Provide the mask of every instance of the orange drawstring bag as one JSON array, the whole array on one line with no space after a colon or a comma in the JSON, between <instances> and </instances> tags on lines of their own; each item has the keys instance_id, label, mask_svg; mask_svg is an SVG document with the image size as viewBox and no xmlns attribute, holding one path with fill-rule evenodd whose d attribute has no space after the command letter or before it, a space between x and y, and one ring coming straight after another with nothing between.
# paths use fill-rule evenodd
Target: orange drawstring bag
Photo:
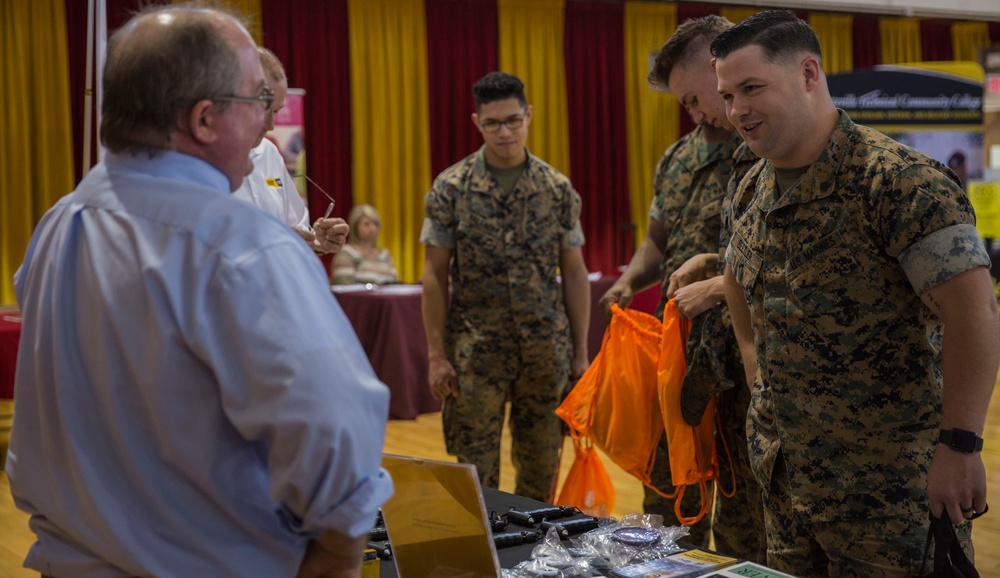
<instances>
[{"instance_id":1,"label":"orange drawstring bag","mask_svg":"<svg viewBox=\"0 0 1000 578\"><path fill-rule=\"evenodd\" d=\"M612 305L612 319L605 333L602 347L588 369L555 413L567 423L575 441L588 436L592 443L624 470L648 485L658 443L664 431L661 413L657 411L657 369L660 356L661 324L655 317L646 313Z\"/></svg>"},{"instance_id":2,"label":"orange drawstring bag","mask_svg":"<svg viewBox=\"0 0 1000 578\"><path fill-rule=\"evenodd\" d=\"M661 354L657 370L658 378L659 401L667 437L672 482L676 489L675 513L679 521L686 525L694 525L711 509L712 497L707 488L707 481L718 478L719 468L714 435L716 398L713 394L709 400L699 425L691 426L685 420L682 414L680 402L681 390L686 373L686 348L691 322L681 317L674 301L670 300L666 304L663 315ZM697 484L701 494L701 509L695 516L686 516L679 510L686 486Z\"/></svg>"},{"instance_id":3,"label":"orange drawstring bag","mask_svg":"<svg viewBox=\"0 0 1000 578\"><path fill-rule=\"evenodd\" d=\"M587 437L574 439L575 459L568 473L558 497L553 505L578 507L586 515L597 517L610 517L617 496L614 485L594 447Z\"/></svg>"}]
</instances>

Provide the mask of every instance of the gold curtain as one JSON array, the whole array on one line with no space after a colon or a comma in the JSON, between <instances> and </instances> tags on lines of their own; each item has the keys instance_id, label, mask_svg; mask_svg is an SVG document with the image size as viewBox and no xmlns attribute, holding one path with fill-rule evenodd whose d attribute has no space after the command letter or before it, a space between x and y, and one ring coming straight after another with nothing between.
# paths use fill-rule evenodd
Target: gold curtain
<instances>
[{"instance_id":1,"label":"gold curtain","mask_svg":"<svg viewBox=\"0 0 1000 578\"><path fill-rule=\"evenodd\" d=\"M676 5L671 3L626 2L624 8L625 82L629 192L631 219L636 224L635 241L637 246L645 236L648 225L648 212L653 196L653 176L656 164L666 148L679 138L679 105L672 95L652 90L647 83L647 77L655 57L661 47L674 32L677 26Z\"/></svg>"},{"instance_id":2,"label":"gold curtain","mask_svg":"<svg viewBox=\"0 0 1000 578\"><path fill-rule=\"evenodd\" d=\"M892 64L913 63L922 61L919 20L915 18L899 17L880 17L879 23L882 64Z\"/></svg>"},{"instance_id":3,"label":"gold curtain","mask_svg":"<svg viewBox=\"0 0 1000 578\"><path fill-rule=\"evenodd\" d=\"M423 270L423 247L418 241L424 213L423 197L431 186L427 51L424 5L422 0L348 0L352 128L353 200L355 204L368 203L380 210L382 222L380 243L394 255L400 279L405 282L416 281Z\"/></svg>"},{"instance_id":4,"label":"gold curtain","mask_svg":"<svg viewBox=\"0 0 1000 578\"><path fill-rule=\"evenodd\" d=\"M848 15L839 15L820 13L810 13L809 18L809 24L816 32L821 45L823 69L827 75L849 72L853 69L853 37L852 28L853 18Z\"/></svg>"},{"instance_id":5,"label":"gold curtain","mask_svg":"<svg viewBox=\"0 0 1000 578\"><path fill-rule=\"evenodd\" d=\"M729 20L735 24L755 14L764 10L763 8L726 7L722 7L720 10L720 15Z\"/></svg>"},{"instance_id":6,"label":"gold curtain","mask_svg":"<svg viewBox=\"0 0 1000 578\"><path fill-rule=\"evenodd\" d=\"M989 33L988 22L957 22L952 24L953 60L979 62L978 49L992 45Z\"/></svg>"},{"instance_id":7,"label":"gold curtain","mask_svg":"<svg viewBox=\"0 0 1000 578\"><path fill-rule=\"evenodd\" d=\"M12 305L15 301L12 278L21 263L34 226L55 201L71 191L74 186L68 57L64 0L0 0L0 78L3 88L0 92L0 125L4 134L0 141L0 279L0 303Z\"/></svg>"},{"instance_id":8,"label":"gold curtain","mask_svg":"<svg viewBox=\"0 0 1000 578\"><path fill-rule=\"evenodd\" d=\"M258 45L262 45L261 0L209 0L204 3L210 6L217 6L234 11L245 16L247 20L247 28L253 38ZM181 4L190 2L190 0L172 0L172 4Z\"/></svg>"},{"instance_id":9,"label":"gold curtain","mask_svg":"<svg viewBox=\"0 0 1000 578\"><path fill-rule=\"evenodd\" d=\"M524 83L527 100L533 106L533 117L527 143L531 152L568 176L570 169L569 138L564 57L564 0L498 0L498 65L501 70L518 76Z\"/></svg>"}]
</instances>

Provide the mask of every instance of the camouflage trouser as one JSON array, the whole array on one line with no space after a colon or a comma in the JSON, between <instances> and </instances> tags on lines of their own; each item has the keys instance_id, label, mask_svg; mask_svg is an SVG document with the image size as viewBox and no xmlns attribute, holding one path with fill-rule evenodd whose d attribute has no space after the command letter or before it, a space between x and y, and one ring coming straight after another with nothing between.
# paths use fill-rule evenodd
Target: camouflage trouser
<instances>
[{"instance_id":1,"label":"camouflage trouser","mask_svg":"<svg viewBox=\"0 0 1000 578\"><path fill-rule=\"evenodd\" d=\"M750 466L746 432L747 412L750 400L750 389L739 382L735 387L720 394L718 398L718 410L722 427L716 436L717 452L719 457L720 471L712 529L717 551L760 563L765 562L767 548L762 492ZM727 448L734 469L730 471L730 460L724 456ZM724 496L721 491L734 494L731 498ZM736 485L733 493L734 480Z\"/></svg>"},{"instance_id":2,"label":"camouflage trouser","mask_svg":"<svg viewBox=\"0 0 1000 578\"><path fill-rule=\"evenodd\" d=\"M787 471L783 457L779 454L772 473L769 492L764 501L768 543L767 566L805 578L902 577L917 576L920 571L929 523L928 514L924 511L886 516L884 512L868 512L864 515L852 515L845 511L845 519L838 521L816 521L792 510ZM971 521L954 528L966 554L972 559ZM933 569L931 559L924 573Z\"/></svg>"},{"instance_id":3,"label":"camouflage trouser","mask_svg":"<svg viewBox=\"0 0 1000 578\"><path fill-rule=\"evenodd\" d=\"M720 466L719 491L716 496L714 507L714 519L711 511L690 529L690 533L684 540L698 546L708 548L710 531L714 534L716 551L763 563L766 547L761 492L750 468L746 438L746 413L750 396L748 388L738 385L719 395L717 404L722 430L716 429L716 445ZM645 512L664 515L664 525L679 525L674 509L675 500L664 498L648 488L644 488L645 495L643 505ZM657 450L656 462L651 478L654 485L667 493L672 492L668 447L664 436ZM688 486L681 503L681 513L686 516L695 515L702 505L698 486ZM706 499L710 499L716 484L710 481ZM732 498L725 497L720 490L732 493L735 474L735 491ZM727 447L732 460L732 471L726 453Z\"/></svg>"},{"instance_id":4,"label":"camouflage trouser","mask_svg":"<svg viewBox=\"0 0 1000 578\"><path fill-rule=\"evenodd\" d=\"M443 407L443 424L447 451L461 462L475 464L483 486L498 488L500 472L500 441L506 402L510 401L510 430L512 438L512 461L516 471L515 494L551 503L557 480L562 444L562 421L553 413L561 401L569 379L569 349L558 346L566 341L558 339L521 344L520 360L507 358L469 360L470 367L456 367L461 396L446 398ZM504 367L504 372L490 372L490 367Z\"/></svg>"}]
</instances>

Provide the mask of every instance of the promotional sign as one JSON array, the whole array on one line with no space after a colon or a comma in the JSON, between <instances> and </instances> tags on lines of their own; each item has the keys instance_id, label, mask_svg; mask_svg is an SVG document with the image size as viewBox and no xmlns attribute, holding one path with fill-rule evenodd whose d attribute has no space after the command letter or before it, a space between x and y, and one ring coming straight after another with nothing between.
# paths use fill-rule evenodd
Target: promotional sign
<instances>
[{"instance_id":1,"label":"promotional sign","mask_svg":"<svg viewBox=\"0 0 1000 578\"><path fill-rule=\"evenodd\" d=\"M275 144L282 155L289 173L295 177L296 187L300 194L305 200L306 190L305 171L304 136L304 100L305 90L296 88L289 88L283 108L276 115L273 130L264 135Z\"/></svg>"},{"instance_id":2,"label":"promotional sign","mask_svg":"<svg viewBox=\"0 0 1000 578\"><path fill-rule=\"evenodd\" d=\"M975 62L942 62L905 65L883 65L828 77L830 91L836 106L845 110L856 123L869 126L948 165L962 179L963 185L982 178L984 161L983 140L983 69Z\"/></svg>"}]
</instances>

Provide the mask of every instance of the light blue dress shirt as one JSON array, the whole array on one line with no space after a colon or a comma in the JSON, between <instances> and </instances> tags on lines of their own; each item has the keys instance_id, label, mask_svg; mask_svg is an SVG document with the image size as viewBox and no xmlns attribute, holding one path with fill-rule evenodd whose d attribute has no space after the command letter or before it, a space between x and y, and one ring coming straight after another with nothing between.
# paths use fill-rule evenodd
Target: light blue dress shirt
<instances>
[{"instance_id":1,"label":"light blue dress shirt","mask_svg":"<svg viewBox=\"0 0 1000 578\"><path fill-rule=\"evenodd\" d=\"M390 393L374 374L347 318L330 294L322 266L301 239L271 215L230 197L226 177L203 161L170 151L154 156L112 154L45 215L36 230L14 284L24 320L15 387L15 414L7 470L16 505L31 514L30 526L38 538L27 556L26 566L56 577L178 576L295 576L310 538L330 529L357 536L372 528L378 506L392 494L392 482L380 465Z\"/></svg>"}]
</instances>

